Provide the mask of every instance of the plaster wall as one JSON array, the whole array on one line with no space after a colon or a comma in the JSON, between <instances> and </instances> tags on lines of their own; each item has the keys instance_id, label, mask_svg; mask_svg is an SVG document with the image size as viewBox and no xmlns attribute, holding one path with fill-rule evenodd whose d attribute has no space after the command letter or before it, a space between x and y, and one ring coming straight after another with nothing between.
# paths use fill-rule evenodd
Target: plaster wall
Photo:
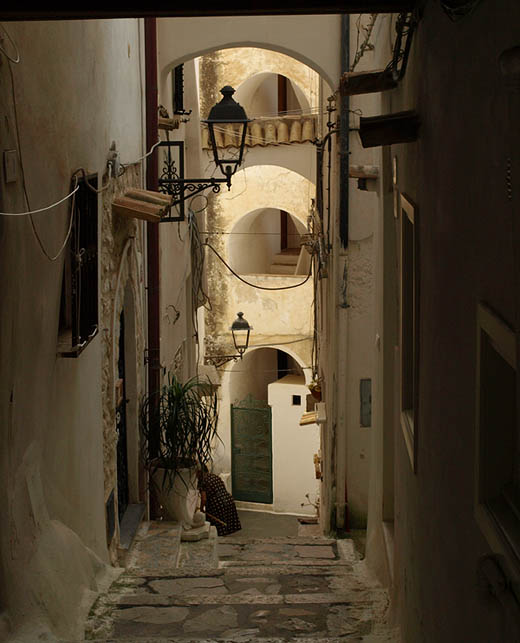
<instances>
[{"instance_id":1,"label":"plaster wall","mask_svg":"<svg viewBox=\"0 0 520 643\"><path fill-rule=\"evenodd\" d=\"M308 390L303 377L288 375L268 386L268 400L272 410L273 481L274 511L281 513L290 513L315 515L315 508L307 505L307 493L311 502L315 502L318 496L318 482L315 476L313 456L320 449L320 438L318 425L299 426L299 422L305 410L305 402ZM293 396L299 396L302 405L293 405ZM295 457L295 448L297 444L297 457Z\"/></svg>"},{"instance_id":2,"label":"plaster wall","mask_svg":"<svg viewBox=\"0 0 520 643\"><path fill-rule=\"evenodd\" d=\"M318 295L319 351L319 367L328 420L322 428L323 481L322 486L322 526L326 530L344 526L353 527L366 527L368 515L373 509L370 497L371 477L378 477L383 468L383 462L377 457L373 460L374 438L382 429L373 406L372 427L360 427L360 379L372 379L372 402L377 404L377 375L374 369L374 357L378 357L378 339L383 331L375 325L374 312L379 303L380 292L375 291L375 231L384 196L383 189L381 152L378 148L362 149L358 132L360 115L369 116L381 113L379 94L366 94L338 100L347 100L350 112L349 161L350 165L369 165L379 167L381 178L369 182L369 191L358 190L357 179L348 179L348 248L343 247L339 232L340 220L338 194L344 187L340 182L337 162L339 142L333 139L331 228L328 233L333 247L325 265ZM371 38L376 48L366 50L355 67L355 72L385 68L391 53L390 38L393 26L388 15L379 14ZM369 16L350 16L350 67L360 42L357 25L361 31ZM384 545L381 520L376 550L382 556ZM325 208L324 228L326 233L328 216Z\"/></svg>"},{"instance_id":3,"label":"plaster wall","mask_svg":"<svg viewBox=\"0 0 520 643\"><path fill-rule=\"evenodd\" d=\"M159 246L160 259L161 361L164 382L170 372L174 373L184 381L194 376L196 369L196 349L194 337L196 332L196 316L192 316L192 295L193 283L188 220L190 206L195 212L204 205L204 197L196 197L185 202L185 211L186 221L163 223L159 228L160 241ZM192 114L181 118L188 122L179 122L179 128L167 133L169 140L184 140L185 177L196 177L205 175L201 146L200 131L198 65L197 60L189 60L184 63L184 109ZM159 102L164 105L172 117L171 75L159 96ZM196 217L200 227L204 227L204 214L200 213ZM161 140L168 140L165 132L160 131ZM163 43L160 39L157 45L160 51Z\"/></svg>"},{"instance_id":4,"label":"plaster wall","mask_svg":"<svg viewBox=\"0 0 520 643\"><path fill-rule=\"evenodd\" d=\"M392 146L391 155L397 157L398 189L408 194L418 208L420 311L419 405L417 423L417 470L413 472L399 423L395 427L395 584L398 589L398 613L405 642L435 643L442 640L517 641L513 623L518 617L517 607L509 611L477 584L480 557L496 552L483 535L474 516L475 470L476 340L476 306L483 300L514 328L518 330L518 230L515 222L518 209L518 190L507 191L508 163L513 176L518 177L518 94L505 89L497 60L503 50L517 45L520 10L517 2L502 0L495 3L478 3L472 13L454 25L436 3L428 3L418 28L404 82L385 98L384 111L417 110L421 119L420 138L416 143Z\"/></svg>"},{"instance_id":5,"label":"plaster wall","mask_svg":"<svg viewBox=\"0 0 520 643\"><path fill-rule=\"evenodd\" d=\"M63 255L51 263L40 252L26 217L1 217L0 230L2 289L2 316L0 322L0 424L1 428L0 495L5 514L0 531L0 603L7 609L13 630L23 631L30 641L47 630L65 638L79 638L86 600L98 586L108 561L105 531L103 444L103 401L102 384L103 341L102 330L77 359L67 361L56 356ZM104 170L110 141L116 140L123 161L128 163L142 155L139 21L135 20L10 23L8 29L20 52L20 63L12 68L26 187L32 209L52 204L69 192L71 173L82 166L89 172ZM56 254L66 235L69 218L68 204L64 204L33 219L48 253ZM0 71L2 79L0 132L5 149L18 149L8 61L3 56ZM6 184L3 172L0 205L3 212L25 211L20 166L17 181Z\"/></svg>"},{"instance_id":6,"label":"plaster wall","mask_svg":"<svg viewBox=\"0 0 520 643\"><path fill-rule=\"evenodd\" d=\"M235 225L230 234L228 248L230 263L234 270L240 274L255 273L268 273L275 254L280 252L280 211L272 208L253 212L246 215Z\"/></svg>"},{"instance_id":7,"label":"plaster wall","mask_svg":"<svg viewBox=\"0 0 520 643\"><path fill-rule=\"evenodd\" d=\"M316 147L310 143L299 143L299 144L259 146L250 148L246 148L242 167L246 169L257 166L276 166L282 176L287 169L300 175L310 182L314 183L316 178Z\"/></svg>"},{"instance_id":8,"label":"plaster wall","mask_svg":"<svg viewBox=\"0 0 520 643\"><path fill-rule=\"evenodd\" d=\"M265 336L286 335L301 337L310 336L312 289L311 279L300 287L274 291L260 290L245 284L229 273L212 252L208 252L207 272L208 276L208 289L213 306L212 314L206 316L206 352L213 355L217 350L230 352L231 347L225 348L231 341L229 327L238 310L242 310L251 325ZM274 209L287 211L304 225L306 221L311 197L314 192L314 186L302 176L287 170L281 172L276 166L256 166L237 172L230 191L214 197L208 210L208 227L210 242L225 260L229 262L229 240L221 232L232 231L244 215L259 209L270 210ZM268 288L277 288L295 285L303 281L303 277L256 275L247 280L252 283ZM218 298L210 294L219 293Z\"/></svg>"},{"instance_id":9,"label":"plaster wall","mask_svg":"<svg viewBox=\"0 0 520 643\"><path fill-rule=\"evenodd\" d=\"M166 18L158 20L158 34L161 44L158 65L160 72L160 81L164 84L170 68L184 61L213 51L234 47L260 47L276 51L299 60L317 72L334 88L340 75L340 63L338 53L340 34L340 17L335 15L327 16L286 16L222 17L200 18ZM176 34L175 38L171 37L172 32Z\"/></svg>"},{"instance_id":10,"label":"plaster wall","mask_svg":"<svg viewBox=\"0 0 520 643\"><path fill-rule=\"evenodd\" d=\"M127 168L122 177L111 183L101 196L102 202L100 258L100 281L101 285L99 321L102 332L102 373L101 384L102 394L103 440L104 503L108 501L110 494L114 491L116 514L118 509L117 498L117 448L118 436L116 428L116 382L119 377L118 371L120 323L120 316L123 309L125 318L125 370L127 407L126 416L130 502L144 501L139 490L143 482L140 478L138 417L140 400L145 391L146 378L143 359L145 343L144 248L144 227L140 221L113 214L111 204L114 199L123 195L128 187L142 187L142 171L139 163ZM110 545L111 561L117 563L117 546L119 542L119 524L116 524L116 534Z\"/></svg>"},{"instance_id":11,"label":"plaster wall","mask_svg":"<svg viewBox=\"0 0 520 643\"><path fill-rule=\"evenodd\" d=\"M210 55L212 63L216 64L218 84L207 87L200 111L205 114L215 102L221 98L220 88L226 84L233 86L238 94L234 98L243 105L250 117L274 115L278 115L278 75L284 76L289 80L288 101L288 109L295 106L296 92L301 97L297 107L308 112L317 108L320 100L319 74L296 57L285 55L267 48L249 47L236 47L228 49L222 49Z\"/></svg>"},{"instance_id":12,"label":"plaster wall","mask_svg":"<svg viewBox=\"0 0 520 643\"><path fill-rule=\"evenodd\" d=\"M303 372L304 380L307 384L310 379L311 340L302 341L286 344L283 337L258 337L256 332L251 341L251 347L244 355L242 360L232 363L219 370L221 374L219 425L218 431L220 440L215 443L214 458L214 467L217 472L231 472L231 404L236 404L240 402L249 394L258 399L268 401L268 386L278 379L278 367L276 349L287 353L289 357L289 368L293 368L298 372Z\"/></svg>"},{"instance_id":13,"label":"plaster wall","mask_svg":"<svg viewBox=\"0 0 520 643\"><path fill-rule=\"evenodd\" d=\"M214 469L219 472L231 472L231 405L239 403L249 395L258 400L267 401L268 384L277 379L277 352L269 348L260 348L247 351L239 362L230 362L224 369L220 369L222 385L220 389L220 408L218 433L220 440L215 444L214 457Z\"/></svg>"}]
</instances>

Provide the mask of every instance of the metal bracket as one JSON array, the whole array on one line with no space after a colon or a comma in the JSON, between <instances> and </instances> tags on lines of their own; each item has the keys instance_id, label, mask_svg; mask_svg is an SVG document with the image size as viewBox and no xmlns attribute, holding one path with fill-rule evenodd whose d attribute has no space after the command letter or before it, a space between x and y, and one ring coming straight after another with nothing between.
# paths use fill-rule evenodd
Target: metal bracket
<instances>
[{"instance_id":1,"label":"metal bracket","mask_svg":"<svg viewBox=\"0 0 520 643\"><path fill-rule=\"evenodd\" d=\"M209 179L159 179L159 186L165 188L164 191L173 196L172 207L184 203L185 199L190 196L194 196L209 188L216 194L220 192L221 184L226 183L230 189L231 183L229 178L211 178ZM164 217L159 222L174 221L184 221L184 213L178 217Z\"/></svg>"},{"instance_id":2,"label":"metal bracket","mask_svg":"<svg viewBox=\"0 0 520 643\"><path fill-rule=\"evenodd\" d=\"M238 355L221 355L205 356L206 362L213 365L217 368L231 361L237 361L241 359L241 355L237 354Z\"/></svg>"},{"instance_id":3,"label":"metal bracket","mask_svg":"<svg viewBox=\"0 0 520 643\"><path fill-rule=\"evenodd\" d=\"M160 349L154 349L146 348L144 351L144 365L150 364L151 368L158 370L161 368L160 359Z\"/></svg>"}]
</instances>

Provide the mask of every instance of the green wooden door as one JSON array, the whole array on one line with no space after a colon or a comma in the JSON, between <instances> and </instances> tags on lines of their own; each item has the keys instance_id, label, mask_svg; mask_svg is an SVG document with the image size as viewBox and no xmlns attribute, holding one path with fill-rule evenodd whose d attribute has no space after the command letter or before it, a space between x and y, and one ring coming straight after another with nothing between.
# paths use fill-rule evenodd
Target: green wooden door
<instances>
[{"instance_id":1,"label":"green wooden door","mask_svg":"<svg viewBox=\"0 0 520 643\"><path fill-rule=\"evenodd\" d=\"M250 395L237 405L231 405L232 469L232 485L233 495L236 500L271 504L273 500L272 465L271 408L266 402L256 400Z\"/></svg>"}]
</instances>

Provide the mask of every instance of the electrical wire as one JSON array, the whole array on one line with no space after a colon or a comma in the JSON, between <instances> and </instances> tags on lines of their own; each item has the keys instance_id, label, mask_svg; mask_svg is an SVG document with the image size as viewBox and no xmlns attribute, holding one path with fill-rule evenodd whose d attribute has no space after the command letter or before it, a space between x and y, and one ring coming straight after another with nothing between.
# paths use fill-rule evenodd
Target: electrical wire
<instances>
[{"instance_id":1,"label":"electrical wire","mask_svg":"<svg viewBox=\"0 0 520 643\"><path fill-rule=\"evenodd\" d=\"M91 184L88 180L88 175L86 169L82 167L76 170L73 174L73 178L76 174L80 173L82 174L83 180L89 189L96 194L100 194L106 191L110 186L110 180L105 185L100 188L97 188Z\"/></svg>"},{"instance_id":2,"label":"electrical wire","mask_svg":"<svg viewBox=\"0 0 520 643\"><path fill-rule=\"evenodd\" d=\"M138 163L142 161L152 154L155 149L159 146L162 141L158 140L150 149L147 153L140 157L136 160L132 162L126 163L121 163L121 166L125 168L131 165L137 164Z\"/></svg>"},{"instance_id":3,"label":"electrical wire","mask_svg":"<svg viewBox=\"0 0 520 643\"><path fill-rule=\"evenodd\" d=\"M312 275L312 261L310 267L309 272L305 279L299 283L288 286L278 287L267 287L254 284L242 278L239 274L234 271L231 267L222 257L214 247L206 241L202 245L210 248L213 252L232 274L242 282L251 287L262 290L271 291L275 291L286 290L296 288L302 286L309 280Z\"/></svg>"},{"instance_id":4,"label":"electrical wire","mask_svg":"<svg viewBox=\"0 0 520 643\"><path fill-rule=\"evenodd\" d=\"M12 213L14 212L0 212L0 216L11 216L15 217L20 216L28 216L50 210L54 208L67 200L75 194L79 190L79 186L76 186L71 192L60 200L56 202L51 205L38 209L24 212Z\"/></svg>"},{"instance_id":5,"label":"electrical wire","mask_svg":"<svg viewBox=\"0 0 520 643\"><path fill-rule=\"evenodd\" d=\"M32 215L30 218L31 226L38 243L42 252L46 257L49 261L53 262L57 260L60 256L64 250L69 240L72 230L73 223L75 214L75 205L76 193L80 186L76 186L75 190L73 191L73 195L68 230L65 238L58 252L53 256L48 253L43 244L35 227L35 224ZM77 178L76 181L77 184Z\"/></svg>"},{"instance_id":6,"label":"electrical wire","mask_svg":"<svg viewBox=\"0 0 520 643\"><path fill-rule=\"evenodd\" d=\"M2 25L3 28L17 52L17 56L16 60L11 58L4 50L0 48L2 52L8 59L8 66L10 74L12 99L15 122L15 127L22 178L22 185L25 203L29 211L22 213L0 213L2 216L29 216L30 223L33 234L42 253L49 261L54 262L59 258L67 245L71 234L75 210L75 195L79 187L77 183L77 173L82 170L85 181L89 188L97 192L99 192L88 182L84 168L73 173L72 178L75 179L75 188L66 196L57 202L43 208L32 210L28 194L25 173L25 168L23 160L18 113L16 98L14 76L12 68L12 63L18 64L20 57L16 44ZM33 218L33 214L47 211L56 207L71 197L73 198L68 229L65 238L58 251L55 255L51 255L47 250L38 232L35 222Z\"/></svg>"},{"instance_id":7,"label":"electrical wire","mask_svg":"<svg viewBox=\"0 0 520 643\"><path fill-rule=\"evenodd\" d=\"M252 369L256 373L280 373L284 372L292 374L299 376L303 376L303 373L300 374L296 369L264 369L258 370L253 368L249 369L244 369L239 370L235 369L219 369L220 372L237 373L251 373ZM309 370L313 367L309 366L302 366L298 367L302 370ZM272 345L269 345L274 349L276 348Z\"/></svg>"},{"instance_id":8,"label":"electrical wire","mask_svg":"<svg viewBox=\"0 0 520 643\"><path fill-rule=\"evenodd\" d=\"M1 45L0 50L8 59L11 63L18 64L20 61L20 54L17 46L15 42L6 29L3 23L0 23L1 28L5 33L8 39L11 43L16 52L16 58L11 57L5 50Z\"/></svg>"},{"instance_id":9,"label":"electrical wire","mask_svg":"<svg viewBox=\"0 0 520 643\"><path fill-rule=\"evenodd\" d=\"M214 235L231 235L254 236L258 235L263 236L280 236L280 232L238 232L216 231L201 231L201 234ZM288 233L287 236L290 237L301 237L302 235L298 233Z\"/></svg>"},{"instance_id":10,"label":"electrical wire","mask_svg":"<svg viewBox=\"0 0 520 643\"><path fill-rule=\"evenodd\" d=\"M249 348L272 347L274 347L280 345L287 345L308 341L313 338L311 337L304 337L299 339L282 342L278 342L265 344L260 344L250 345Z\"/></svg>"}]
</instances>

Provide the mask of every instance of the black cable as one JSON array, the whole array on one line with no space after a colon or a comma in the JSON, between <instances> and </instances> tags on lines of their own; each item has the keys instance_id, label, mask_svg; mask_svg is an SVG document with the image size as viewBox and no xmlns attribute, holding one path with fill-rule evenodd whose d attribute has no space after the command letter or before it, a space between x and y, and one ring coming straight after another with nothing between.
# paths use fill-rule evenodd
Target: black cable
<instances>
[{"instance_id":1,"label":"black cable","mask_svg":"<svg viewBox=\"0 0 520 643\"><path fill-rule=\"evenodd\" d=\"M241 277L238 273L236 273L222 257L213 246L206 241L201 245L209 247L220 260L228 269L234 276L247 285L258 289L270 291L275 291L291 289L302 286L309 280L312 275L312 261L311 261L308 275L303 281L297 284L292 285L288 286L271 288L271 287L260 286L249 282Z\"/></svg>"}]
</instances>

